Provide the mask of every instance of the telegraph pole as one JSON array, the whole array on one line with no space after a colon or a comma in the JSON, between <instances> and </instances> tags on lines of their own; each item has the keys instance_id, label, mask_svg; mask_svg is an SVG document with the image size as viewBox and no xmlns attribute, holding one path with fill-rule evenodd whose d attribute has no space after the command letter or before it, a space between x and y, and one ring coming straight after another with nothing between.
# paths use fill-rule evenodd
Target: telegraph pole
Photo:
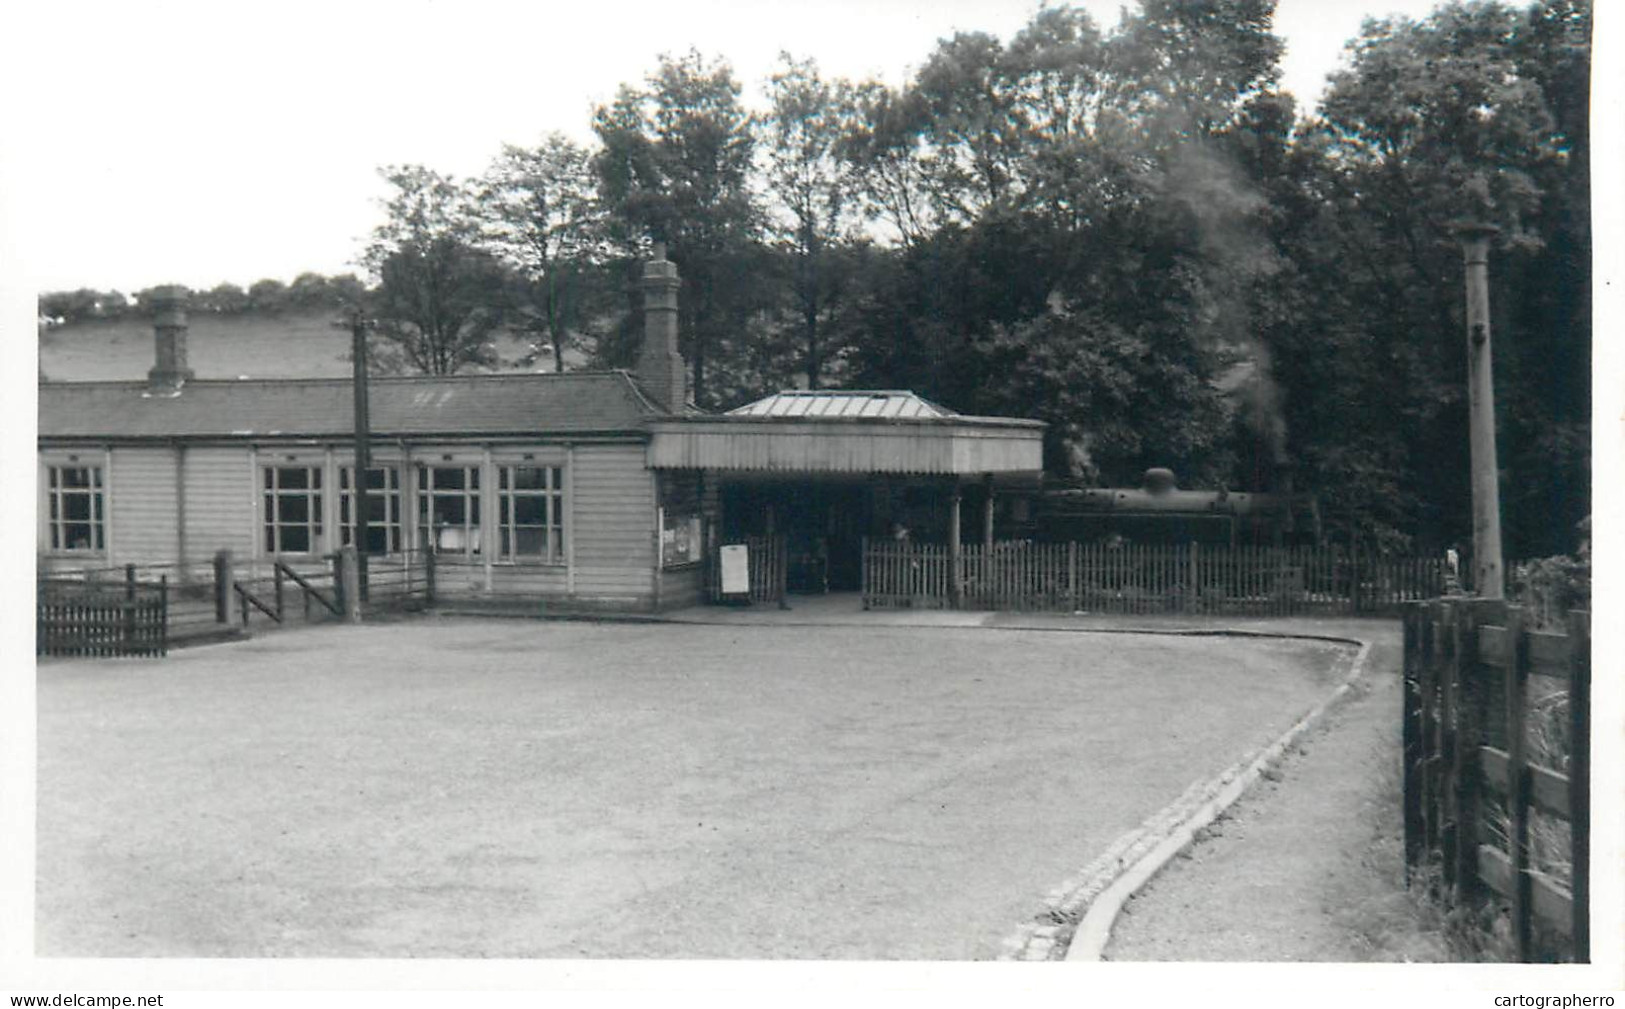
<instances>
[{"instance_id":1,"label":"telegraph pole","mask_svg":"<svg viewBox=\"0 0 1625 1009\"><path fill-rule=\"evenodd\" d=\"M1504 574L1501 539L1490 322L1487 270L1489 241L1500 232L1497 226L1459 221L1452 229L1463 247L1465 269L1468 376L1473 527L1474 593L1481 598L1500 599L1504 598Z\"/></svg>"},{"instance_id":2,"label":"telegraph pole","mask_svg":"<svg viewBox=\"0 0 1625 1009\"><path fill-rule=\"evenodd\" d=\"M368 600L369 511L368 472L370 468L370 424L368 398L366 340L367 321L358 306L351 310L349 319L353 345L354 416L355 438L352 495L359 596L362 601Z\"/></svg>"}]
</instances>

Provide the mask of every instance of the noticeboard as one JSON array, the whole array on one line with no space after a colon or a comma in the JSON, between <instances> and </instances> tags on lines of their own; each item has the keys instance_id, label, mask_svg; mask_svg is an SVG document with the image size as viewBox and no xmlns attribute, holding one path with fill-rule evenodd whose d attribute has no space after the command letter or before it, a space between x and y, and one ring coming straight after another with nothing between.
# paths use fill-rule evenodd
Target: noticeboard
<instances>
[{"instance_id":1,"label":"noticeboard","mask_svg":"<svg viewBox=\"0 0 1625 1009\"><path fill-rule=\"evenodd\" d=\"M721 591L724 595L749 593L748 547L743 544L723 545L720 549Z\"/></svg>"}]
</instances>

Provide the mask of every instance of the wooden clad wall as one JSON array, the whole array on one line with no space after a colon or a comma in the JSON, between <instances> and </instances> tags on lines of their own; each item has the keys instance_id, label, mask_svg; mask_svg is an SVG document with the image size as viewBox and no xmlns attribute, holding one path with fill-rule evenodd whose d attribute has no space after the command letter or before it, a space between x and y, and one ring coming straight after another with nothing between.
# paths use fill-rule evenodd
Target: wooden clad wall
<instances>
[{"instance_id":1,"label":"wooden clad wall","mask_svg":"<svg viewBox=\"0 0 1625 1009\"><path fill-rule=\"evenodd\" d=\"M190 447L185 452L184 479L187 560L194 562L207 560L221 549L231 550L238 559L245 560L255 555L257 522L256 499L256 476L251 451L247 446ZM310 465L321 465L320 459L312 452Z\"/></svg>"},{"instance_id":2,"label":"wooden clad wall","mask_svg":"<svg viewBox=\"0 0 1625 1009\"><path fill-rule=\"evenodd\" d=\"M135 563L169 563L176 560L177 544L175 449L164 447L117 447L111 450L106 501L111 545L110 564Z\"/></svg>"},{"instance_id":3,"label":"wooden clad wall","mask_svg":"<svg viewBox=\"0 0 1625 1009\"><path fill-rule=\"evenodd\" d=\"M648 605L652 600L655 559L655 485L653 472L645 467L645 450L642 444L587 444L574 447L572 472L574 595L587 599Z\"/></svg>"}]
</instances>

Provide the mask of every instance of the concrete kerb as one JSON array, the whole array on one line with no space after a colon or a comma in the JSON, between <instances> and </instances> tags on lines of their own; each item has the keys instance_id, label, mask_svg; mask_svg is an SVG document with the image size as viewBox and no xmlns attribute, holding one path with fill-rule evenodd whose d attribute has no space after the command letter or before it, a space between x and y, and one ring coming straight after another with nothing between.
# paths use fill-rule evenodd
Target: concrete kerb
<instances>
[{"instance_id":1,"label":"concrete kerb","mask_svg":"<svg viewBox=\"0 0 1625 1009\"><path fill-rule=\"evenodd\" d=\"M1076 877L1049 894L1046 921L1024 926L1006 944L1005 960L1053 960L1060 951L1068 962L1100 962L1113 925L1125 902L1195 840L1196 833L1225 813L1268 770L1281 763L1289 749L1347 695L1364 675L1371 642L1325 636L1314 639L1359 646L1349 676L1322 702L1306 714L1274 742L1256 755L1249 755L1210 781L1198 782L1167 807L1118 840ZM1281 636L1305 639L1309 635Z\"/></svg>"}]
</instances>

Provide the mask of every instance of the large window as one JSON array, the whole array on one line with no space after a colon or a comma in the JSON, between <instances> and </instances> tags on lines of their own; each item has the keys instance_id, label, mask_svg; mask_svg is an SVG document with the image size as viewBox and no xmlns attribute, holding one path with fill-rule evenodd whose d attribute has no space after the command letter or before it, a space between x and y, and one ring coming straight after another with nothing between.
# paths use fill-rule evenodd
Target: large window
<instances>
[{"instance_id":1,"label":"large window","mask_svg":"<svg viewBox=\"0 0 1625 1009\"><path fill-rule=\"evenodd\" d=\"M395 554L401 551L402 534L400 492L400 469L394 466L367 468L367 516L368 523L366 553L373 555ZM340 467L340 529L343 546L354 543L356 522L353 466Z\"/></svg>"},{"instance_id":2,"label":"large window","mask_svg":"<svg viewBox=\"0 0 1625 1009\"><path fill-rule=\"evenodd\" d=\"M322 470L316 467L302 466L270 466L263 469L265 551L270 554L295 553L316 553L322 550Z\"/></svg>"},{"instance_id":3,"label":"large window","mask_svg":"<svg viewBox=\"0 0 1625 1009\"><path fill-rule=\"evenodd\" d=\"M480 507L480 469L478 465L419 466L418 471L418 517L423 536L440 552L473 555L481 552Z\"/></svg>"},{"instance_id":4,"label":"large window","mask_svg":"<svg viewBox=\"0 0 1625 1009\"><path fill-rule=\"evenodd\" d=\"M499 556L505 560L533 560L548 563L564 563L563 484L563 468L558 466L504 465L499 468Z\"/></svg>"},{"instance_id":5,"label":"large window","mask_svg":"<svg viewBox=\"0 0 1625 1009\"><path fill-rule=\"evenodd\" d=\"M50 550L54 551L95 553L105 550L104 529L105 519L101 468L92 466L50 466L48 474L48 514Z\"/></svg>"}]
</instances>

